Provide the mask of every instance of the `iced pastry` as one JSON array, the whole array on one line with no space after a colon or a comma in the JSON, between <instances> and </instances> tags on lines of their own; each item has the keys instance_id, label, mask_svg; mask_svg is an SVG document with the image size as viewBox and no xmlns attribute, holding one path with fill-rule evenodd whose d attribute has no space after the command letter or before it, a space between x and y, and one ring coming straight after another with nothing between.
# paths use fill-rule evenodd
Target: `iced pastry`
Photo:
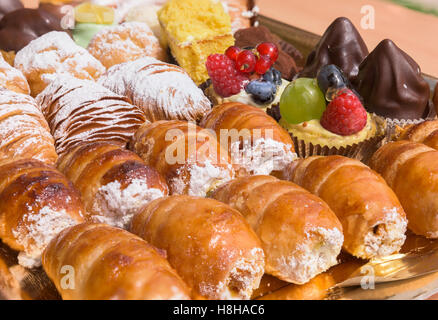
<instances>
[{"instance_id":1,"label":"iced pastry","mask_svg":"<svg viewBox=\"0 0 438 320\"><path fill-rule=\"evenodd\" d=\"M139 59L143 57L153 57L159 60L166 61L166 53L160 45L158 40L154 35L149 27L145 23L135 22L127 22L120 25L105 28L99 31L92 39L88 47L88 51L96 58L107 68L111 67L118 64Z\"/></svg>"},{"instance_id":2,"label":"iced pastry","mask_svg":"<svg viewBox=\"0 0 438 320\"><path fill-rule=\"evenodd\" d=\"M314 50L309 55L305 67L300 73L300 77L314 78L321 67L328 65L333 64L339 67L348 80L352 80L358 73L360 64L368 54L367 46L357 30L350 20L341 16L335 20L327 29Z\"/></svg>"},{"instance_id":3,"label":"iced pastry","mask_svg":"<svg viewBox=\"0 0 438 320\"><path fill-rule=\"evenodd\" d=\"M6 14L13 11L24 8L24 7L20 0L2 0L0 3L0 19Z\"/></svg>"},{"instance_id":4,"label":"iced pastry","mask_svg":"<svg viewBox=\"0 0 438 320\"><path fill-rule=\"evenodd\" d=\"M210 0L169 0L158 13L160 24L164 31L172 53L179 65L187 71L196 84L200 84L207 80L208 76L205 64L207 57L211 54L220 53L224 53L226 49L234 44L234 39L231 32L231 23L230 16L225 12L221 2Z\"/></svg>"},{"instance_id":5,"label":"iced pastry","mask_svg":"<svg viewBox=\"0 0 438 320\"><path fill-rule=\"evenodd\" d=\"M75 27L73 31L73 37L76 43L81 46L85 48L88 46L91 40L98 32L107 27L116 24L115 14L114 9L109 7L96 5L86 2L75 7Z\"/></svg>"},{"instance_id":6,"label":"iced pastry","mask_svg":"<svg viewBox=\"0 0 438 320\"><path fill-rule=\"evenodd\" d=\"M0 22L0 49L6 51L18 51L24 47L31 41L51 31L66 31L61 26L59 18L48 12L40 9L19 9L5 15Z\"/></svg>"},{"instance_id":7,"label":"iced pastry","mask_svg":"<svg viewBox=\"0 0 438 320\"><path fill-rule=\"evenodd\" d=\"M279 55L277 60L274 65L274 68L280 71L283 78L290 81L298 72L298 68L295 60L299 61L303 59L302 55L296 48L289 44L287 45L288 53L284 49L283 42L275 35L270 32L269 29L263 26L259 26L238 30L234 35L236 41L235 45L242 48L250 47L254 47L263 42L270 42L276 44L279 49Z\"/></svg>"},{"instance_id":8,"label":"iced pastry","mask_svg":"<svg viewBox=\"0 0 438 320\"><path fill-rule=\"evenodd\" d=\"M430 88L428 84L422 77L420 68L416 62L406 53L399 48L390 40L386 39L379 43L379 44L360 65L358 77L354 82L355 87L364 100L365 106L367 110L385 118L410 120L426 118L430 112L429 108Z\"/></svg>"}]
</instances>

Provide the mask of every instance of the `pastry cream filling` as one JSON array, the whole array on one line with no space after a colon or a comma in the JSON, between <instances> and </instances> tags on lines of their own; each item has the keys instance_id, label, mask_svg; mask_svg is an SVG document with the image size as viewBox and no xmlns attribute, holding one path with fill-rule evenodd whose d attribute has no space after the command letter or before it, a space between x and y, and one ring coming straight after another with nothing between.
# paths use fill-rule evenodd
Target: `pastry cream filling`
<instances>
[{"instance_id":1,"label":"pastry cream filling","mask_svg":"<svg viewBox=\"0 0 438 320\"><path fill-rule=\"evenodd\" d=\"M303 140L307 143L318 144L322 146L334 147L338 148L359 143L382 133L383 129L379 128L377 124L378 120L374 115L367 113L367 122L364 128L360 131L354 134L347 136L342 136L331 132L322 127L319 120L312 120L297 124L291 124L282 119L280 119L279 123L297 138Z\"/></svg>"},{"instance_id":2,"label":"pastry cream filling","mask_svg":"<svg viewBox=\"0 0 438 320\"><path fill-rule=\"evenodd\" d=\"M279 104L282 93L290 82L282 78L282 84L277 87L277 91L276 95L274 99L271 103L265 104L260 104L256 102L253 98L251 94L248 94L243 88L238 94L225 98L222 97L215 92L212 85L206 89L206 94L212 101L214 105L218 105L229 102L237 102L257 107L265 110L273 105Z\"/></svg>"},{"instance_id":3,"label":"pastry cream filling","mask_svg":"<svg viewBox=\"0 0 438 320\"><path fill-rule=\"evenodd\" d=\"M171 0L165 4L158 14L160 22L170 35L179 43L189 43L200 40L213 38L219 35L231 34L231 18L225 11L220 1L208 0Z\"/></svg>"}]
</instances>

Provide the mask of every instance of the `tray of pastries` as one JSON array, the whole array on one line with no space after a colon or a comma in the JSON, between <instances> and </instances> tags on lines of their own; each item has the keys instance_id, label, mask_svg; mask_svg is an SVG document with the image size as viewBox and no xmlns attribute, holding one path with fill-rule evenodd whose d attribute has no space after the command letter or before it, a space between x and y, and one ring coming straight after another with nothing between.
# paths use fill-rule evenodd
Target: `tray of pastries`
<instances>
[{"instance_id":1,"label":"tray of pastries","mask_svg":"<svg viewBox=\"0 0 438 320\"><path fill-rule=\"evenodd\" d=\"M438 189L438 79L421 73L421 66L391 40L385 38L374 48L368 48L355 25L346 17L336 18L321 37L263 16L253 0L98 0L86 1L42 0L30 9L17 0L10 0L0 3L0 254L0 299L85 300L250 299L273 300L330 299L427 299L438 291L438 203L435 196Z\"/></svg>"}]
</instances>

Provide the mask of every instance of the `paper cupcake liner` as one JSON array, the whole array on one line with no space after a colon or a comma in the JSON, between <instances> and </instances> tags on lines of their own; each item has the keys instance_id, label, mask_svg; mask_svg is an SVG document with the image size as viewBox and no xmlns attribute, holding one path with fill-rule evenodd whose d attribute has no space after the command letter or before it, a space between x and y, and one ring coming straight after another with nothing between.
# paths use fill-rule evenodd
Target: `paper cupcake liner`
<instances>
[{"instance_id":1,"label":"paper cupcake liner","mask_svg":"<svg viewBox=\"0 0 438 320\"><path fill-rule=\"evenodd\" d=\"M386 136L386 121L381 117L373 116L378 126L377 134L376 135L361 142L340 147L331 147L304 141L295 136L290 131L289 133L294 143L295 151L300 158L306 158L312 156L322 156L339 155L359 160L365 163L367 163L371 157L381 145Z\"/></svg>"},{"instance_id":2,"label":"paper cupcake liner","mask_svg":"<svg viewBox=\"0 0 438 320\"><path fill-rule=\"evenodd\" d=\"M396 140L397 140L403 130L407 128L408 126L417 124L423 122L427 120L433 120L437 118L434 106L432 102L433 101L429 101L429 109L431 110L426 118L414 119L397 119L385 118L386 124L385 137L382 143L383 144Z\"/></svg>"},{"instance_id":3,"label":"paper cupcake liner","mask_svg":"<svg viewBox=\"0 0 438 320\"><path fill-rule=\"evenodd\" d=\"M295 151L300 158L306 158L312 156L322 156L339 155L359 160L365 163L369 162L368 161L381 144L382 140L384 139L385 135L376 136L363 141L359 143L338 148L334 147L323 146L318 144L315 144L299 139L291 134L292 139L294 143Z\"/></svg>"}]
</instances>

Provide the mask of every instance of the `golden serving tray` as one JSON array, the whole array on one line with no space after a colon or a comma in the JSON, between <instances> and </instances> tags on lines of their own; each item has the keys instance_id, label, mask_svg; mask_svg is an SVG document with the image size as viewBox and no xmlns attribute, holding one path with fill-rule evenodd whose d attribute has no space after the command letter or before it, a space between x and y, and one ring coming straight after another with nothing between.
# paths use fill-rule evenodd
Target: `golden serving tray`
<instances>
[{"instance_id":1,"label":"golden serving tray","mask_svg":"<svg viewBox=\"0 0 438 320\"><path fill-rule=\"evenodd\" d=\"M368 261L360 260L343 253L340 258L340 263L324 273L319 275L304 285L296 285L287 283L268 275L264 275L259 289L254 292L253 299L277 300L322 299L426 299L438 292L438 241L432 241L409 233L405 244L400 254L393 255L382 260ZM61 299L53 284L41 268L29 270L17 264L17 253L10 249L0 241L0 299L30 299L53 300ZM259 23L267 27L285 41L291 43L307 57L321 37L292 26L274 20L260 15ZM428 75L423 75L433 89L438 79Z\"/></svg>"}]
</instances>

